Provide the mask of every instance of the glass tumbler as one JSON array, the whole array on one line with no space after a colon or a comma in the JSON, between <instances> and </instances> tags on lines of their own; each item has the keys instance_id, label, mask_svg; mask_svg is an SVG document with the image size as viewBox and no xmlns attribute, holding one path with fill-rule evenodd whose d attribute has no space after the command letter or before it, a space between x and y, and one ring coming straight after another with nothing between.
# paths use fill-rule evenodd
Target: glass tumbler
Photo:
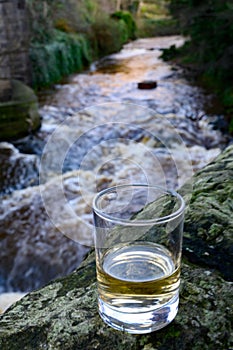
<instances>
[{"instance_id":1,"label":"glass tumbler","mask_svg":"<svg viewBox=\"0 0 233 350\"><path fill-rule=\"evenodd\" d=\"M93 208L95 231L94 235L95 243L99 314L107 324L116 329L137 334L148 333L159 329L170 323L177 314L179 299L180 271L182 245L183 223L185 204L183 198L177 192L159 187L145 184L130 184L117 186L103 190L94 197Z\"/></svg>"}]
</instances>

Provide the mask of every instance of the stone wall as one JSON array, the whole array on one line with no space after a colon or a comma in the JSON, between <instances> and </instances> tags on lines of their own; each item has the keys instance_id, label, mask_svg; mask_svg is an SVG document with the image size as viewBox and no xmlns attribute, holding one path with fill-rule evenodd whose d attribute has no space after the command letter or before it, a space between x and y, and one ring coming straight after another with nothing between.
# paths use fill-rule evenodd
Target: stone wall
<instances>
[{"instance_id":1,"label":"stone wall","mask_svg":"<svg viewBox=\"0 0 233 350\"><path fill-rule=\"evenodd\" d=\"M26 7L25 0L0 0L0 82L1 80L0 89L0 101L8 101L10 97L10 90L8 85L7 87L7 81L14 79L22 81L26 84L30 84L30 69L28 52L29 38L28 13Z\"/></svg>"}]
</instances>

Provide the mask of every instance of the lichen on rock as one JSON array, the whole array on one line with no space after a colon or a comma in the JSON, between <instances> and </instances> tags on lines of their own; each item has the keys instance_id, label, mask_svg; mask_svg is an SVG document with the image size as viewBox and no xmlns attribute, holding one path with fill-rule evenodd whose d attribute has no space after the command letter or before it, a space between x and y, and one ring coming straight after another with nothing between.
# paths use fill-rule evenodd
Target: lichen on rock
<instances>
[{"instance_id":1,"label":"lichen on rock","mask_svg":"<svg viewBox=\"0 0 233 350\"><path fill-rule=\"evenodd\" d=\"M232 280L232 276L233 242L233 153L233 147L230 146L214 161L209 164L195 175L194 179L192 196L189 207L187 209L184 230L184 254L190 261L201 265L205 265L213 268L219 271L226 280Z\"/></svg>"}]
</instances>

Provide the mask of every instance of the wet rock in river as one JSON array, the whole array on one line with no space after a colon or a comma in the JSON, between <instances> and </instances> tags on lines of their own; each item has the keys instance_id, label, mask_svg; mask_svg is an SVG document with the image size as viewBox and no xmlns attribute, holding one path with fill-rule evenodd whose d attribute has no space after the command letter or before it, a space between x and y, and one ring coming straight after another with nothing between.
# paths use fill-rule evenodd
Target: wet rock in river
<instances>
[{"instance_id":1,"label":"wet rock in river","mask_svg":"<svg viewBox=\"0 0 233 350\"><path fill-rule=\"evenodd\" d=\"M157 87L157 82L152 80L148 80L140 82L138 84L138 89L148 90L149 89L153 89Z\"/></svg>"},{"instance_id":2,"label":"wet rock in river","mask_svg":"<svg viewBox=\"0 0 233 350\"><path fill-rule=\"evenodd\" d=\"M185 225L185 252L186 258L182 268L182 277L180 305L178 314L173 322L162 330L146 335L134 336L112 329L102 322L97 311L97 300L95 266L94 253L90 254L78 270L66 277L52 282L45 287L26 296L7 311L0 319L0 345L3 350L23 348L28 350L41 348L61 350L94 349L142 349L203 350L216 349L220 350L231 349L233 344L233 339L231 327L232 313L232 284L219 276L219 270L224 277L224 269L228 270L228 256L232 250L232 188L233 153L232 145L211 164L194 176L194 191L186 214ZM197 245L201 245L207 253L211 247L217 248L210 260L207 255L198 254ZM193 260L186 252L195 250L196 255L195 264ZM220 255L220 241L221 249L225 249L225 256ZM210 263L215 259L215 265Z\"/></svg>"}]
</instances>

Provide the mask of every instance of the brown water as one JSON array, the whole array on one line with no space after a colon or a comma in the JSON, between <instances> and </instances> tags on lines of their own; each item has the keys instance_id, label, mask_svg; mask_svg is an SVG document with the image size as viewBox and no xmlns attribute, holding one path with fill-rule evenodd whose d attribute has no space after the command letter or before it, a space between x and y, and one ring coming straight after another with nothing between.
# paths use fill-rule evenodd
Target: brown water
<instances>
[{"instance_id":1,"label":"brown water","mask_svg":"<svg viewBox=\"0 0 233 350\"><path fill-rule=\"evenodd\" d=\"M211 97L205 95L200 88L193 86L184 79L181 69L163 61L159 57L162 49L174 44L181 45L184 39L180 37L163 37L137 40L126 45L122 51L92 64L89 71L71 76L65 83L56 86L52 92L41 95L41 103L42 129L36 134L11 144L1 143L1 161L4 172L0 179L3 196L0 206L1 258L0 275L0 291L27 291L41 286L53 278L67 274L80 264L86 251L92 246L92 225L91 204L94 193L102 188L116 184L130 182L148 182L176 188L180 187L192 174L214 158L227 143L226 137L213 128L211 123L218 117L206 115L205 104L211 105ZM149 79L157 81L157 87L149 90L138 89L138 82Z\"/></svg>"}]
</instances>

